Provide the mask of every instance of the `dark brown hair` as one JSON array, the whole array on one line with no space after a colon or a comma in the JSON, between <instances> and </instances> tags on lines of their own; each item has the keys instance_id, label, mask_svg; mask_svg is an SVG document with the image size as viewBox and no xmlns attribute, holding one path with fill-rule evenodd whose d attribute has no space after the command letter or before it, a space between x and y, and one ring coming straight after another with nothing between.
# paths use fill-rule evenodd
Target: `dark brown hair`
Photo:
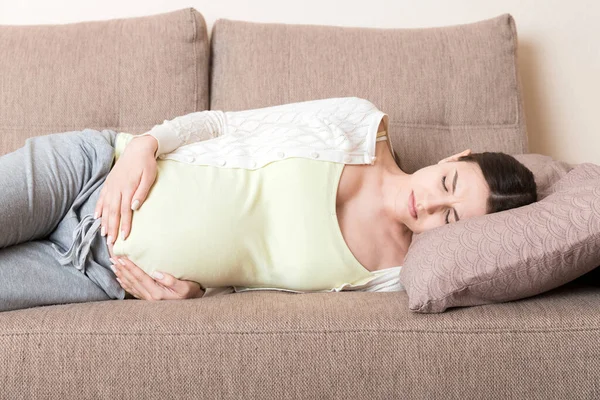
<instances>
[{"instance_id":1,"label":"dark brown hair","mask_svg":"<svg viewBox=\"0 0 600 400\"><path fill-rule=\"evenodd\" d=\"M524 206L537 201L537 188L533 173L520 162L510 155L500 152L482 152L460 157L457 161L471 162L475 163L479 166L488 185L490 192L487 202L487 214Z\"/></svg>"}]
</instances>

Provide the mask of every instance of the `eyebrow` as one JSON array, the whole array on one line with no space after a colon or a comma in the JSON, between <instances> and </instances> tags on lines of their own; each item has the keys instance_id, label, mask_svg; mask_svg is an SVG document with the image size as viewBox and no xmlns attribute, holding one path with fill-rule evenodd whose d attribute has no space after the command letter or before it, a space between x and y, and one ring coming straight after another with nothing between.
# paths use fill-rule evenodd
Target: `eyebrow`
<instances>
[{"instance_id":1,"label":"eyebrow","mask_svg":"<svg viewBox=\"0 0 600 400\"><path fill-rule=\"evenodd\" d=\"M453 184L452 193L454 194L456 189L456 185L458 176L458 172L456 168L455 173L455 175L453 179ZM454 215L457 223L460 219L456 210L453 207Z\"/></svg>"}]
</instances>

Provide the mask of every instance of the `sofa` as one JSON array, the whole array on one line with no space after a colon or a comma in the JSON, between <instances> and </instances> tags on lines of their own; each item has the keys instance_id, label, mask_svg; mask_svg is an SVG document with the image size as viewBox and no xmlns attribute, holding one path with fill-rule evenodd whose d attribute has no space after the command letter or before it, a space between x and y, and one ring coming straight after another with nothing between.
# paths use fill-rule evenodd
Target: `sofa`
<instances>
[{"instance_id":1,"label":"sofa","mask_svg":"<svg viewBox=\"0 0 600 400\"><path fill-rule=\"evenodd\" d=\"M564 285L536 296L510 302L455 308L435 315L410 312L406 292L346 292L299 294L273 291L250 291L185 300L149 301L134 299L43 306L0 313L0 399L118 398L335 399L357 398L380 399L600 399L600 293L591 273ZM166 119L205 109L239 110L328 97L356 96L368 99L390 116L390 136L401 167L408 174L462 149L527 154L529 149L518 62L516 23L510 13L454 26L411 29L385 29L263 23L218 19L209 35L202 13L192 7L149 16L56 25L0 26L0 155L21 147L27 137L86 128L105 129L140 134Z\"/></svg>"}]
</instances>

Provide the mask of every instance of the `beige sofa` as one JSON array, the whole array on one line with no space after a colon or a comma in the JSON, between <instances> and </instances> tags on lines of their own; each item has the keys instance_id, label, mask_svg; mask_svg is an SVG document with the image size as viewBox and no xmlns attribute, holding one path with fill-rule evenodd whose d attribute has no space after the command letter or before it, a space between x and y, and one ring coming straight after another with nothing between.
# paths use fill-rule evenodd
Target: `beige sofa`
<instances>
[{"instance_id":1,"label":"beige sofa","mask_svg":"<svg viewBox=\"0 0 600 400\"><path fill-rule=\"evenodd\" d=\"M591 399L600 397L600 292L586 279L580 279L541 295L508 303L453 309L441 314L420 314L409 312L406 293L346 292L302 295L267 291L226 294L190 300L150 302L136 299L46 306L0 313L0 399L77 398L231 398L524 399ZM218 19L209 42L205 21L198 11L189 8L152 16L51 26L1 26L0 36L0 155L16 149L30 136L89 128L141 133L166 119L204 109L238 110L327 97L357 96L369 99L390 116L390 134L402 168L408 173L464 148L521 154L529 152L516 55L517 38L514 20L508 13L480 22L445 28L394 30L253 23Z\"/></svg>"}]
</instances>

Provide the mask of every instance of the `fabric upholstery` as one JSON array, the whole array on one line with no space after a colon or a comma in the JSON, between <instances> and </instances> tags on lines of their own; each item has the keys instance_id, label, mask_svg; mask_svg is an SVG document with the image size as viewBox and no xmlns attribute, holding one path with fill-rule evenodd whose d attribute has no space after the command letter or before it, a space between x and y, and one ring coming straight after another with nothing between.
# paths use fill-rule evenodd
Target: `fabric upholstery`
<instances>
[{"instance_id":1,"label":"fabric upholstery","mask_svg":"<svg viewBox=\"0 0 600 400\"><path fill-rule=\"evenodd\" d=\"M87 128L142 133L166 119L208 108L209 102L208 82L209 54L208 32L203 16L192 7L158 15L56 25L0 26L0 137L0 155L22 147L26 138L44 134L81 130Z\"/></svg>"},{"instance_id":2,"label":"fabric upholstery","mask_svg":"<svg viewBox=\"0 0 600 400\"><path fill-rule=\"evenodd\" d=\"M575 167L578 164L570 164L564 161L559 160L555 160L551 157L546 155L531 153L526 154L518 154L512 156L533 172L536 184L537 194L537 200L540 201L549 195L553 190L553 185Z\"/></svg>"},{"instance_id":3,"label":"fabric upholstery","mask_svg":"<svg viewBox=\"0 0 600 400\"><path fill-rule=\"evenodd\" d=\"M389 133L402 170L409 173L467 148L473 151L501 151L511 154L528 153L528 144L517 63L517 35L514 19L507 13L494 18L469 24L432 28L406 29L384 29L262 23L218 19L213 26L211 40L211 109L238 110L329 97L357 96L369 100L390 117Z\"/></svg>"},{"instance_id":4,"label":"fabric upholstery","mask_svg":"<svg viewBox=\"0 0 600 400\"><path fill-rule=\"evenodd\" d=\"M532 298L507 303L450 310L442 314L427 315L409 312L406 293L349 293L303 294L260 292L241 293L193 300L152 302L133 300L54 306L0 313L0 374L3 392L7 399L118 398L160 399L171 398L280 399L468 399L491 398L590 399L598 397L600 334L600 292L594 287L567 285Z\"/></svg>"},{"instance_id":5,"label":"fabric upholstery","mask_svg":"<svg viewBox=\"0 0 600 400\"><path fill-rule=\"evenodd\" d=\"M576 166L545 191L546 197L529 205L465 220L422 233L413 238L400 274L400 280L410 297L409 308L418 312L444 312L448 307L468 306L513 300L535 295L562 285L592 270L600 264L600 165L585 163Z\"/></svg>"}]
</instances>

